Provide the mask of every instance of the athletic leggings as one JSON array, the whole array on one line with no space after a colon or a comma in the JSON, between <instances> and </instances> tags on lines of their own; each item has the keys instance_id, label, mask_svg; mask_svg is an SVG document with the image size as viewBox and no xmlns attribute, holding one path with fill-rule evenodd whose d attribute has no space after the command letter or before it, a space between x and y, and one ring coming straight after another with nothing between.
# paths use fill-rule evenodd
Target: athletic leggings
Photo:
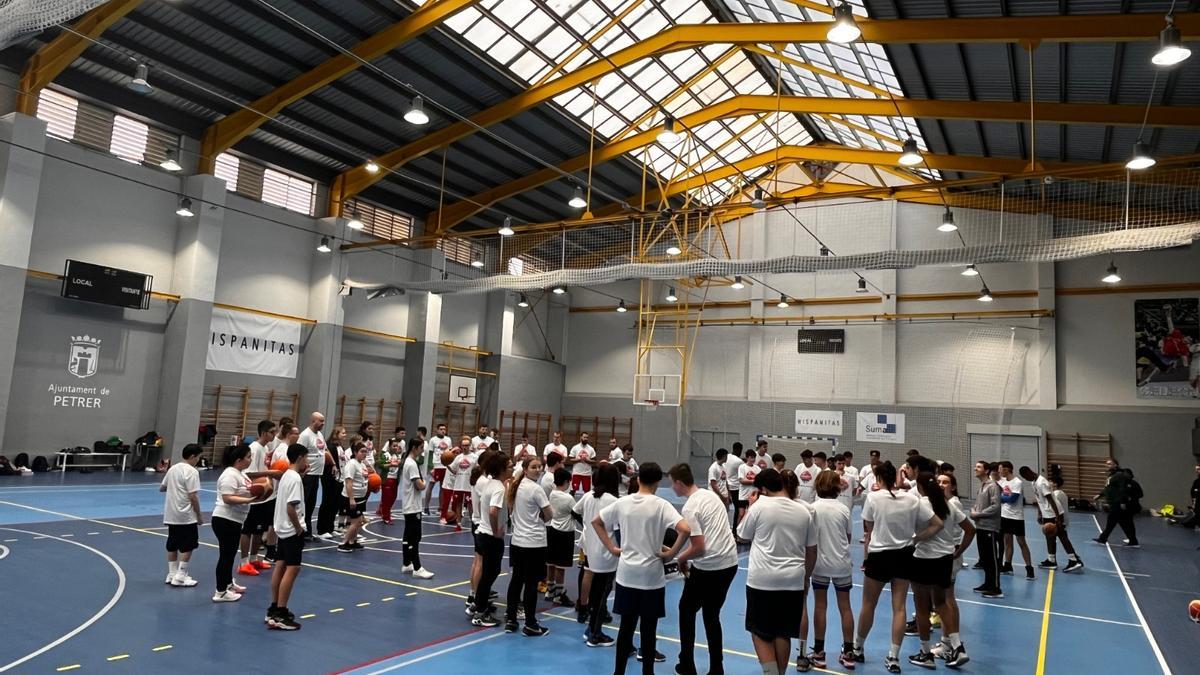
<instances>
[{"instance_id":1,"label":"athletic leggings","mask_svg":"<svg viewBox=\"0 0 1200 675\"><path fill-rule=\"evenodd\" d=\"M314 475L306 474L302 476L302 482L304 490L305 514L305 536L311 536L314 532L312 528L312 519L317 503L318 489L321 484L321 475ZM330 494L326 491L326 500Z\"/></svg>"},{"instance_id":2,"label":"athletic leggings","mask_svg":"<svg viewBox=\"0 0 1200 675\"><path fill-rule=\"evenodd\" d=\"M327 463L320 481L322 497L317 516L317 533L332 533L334 528L334 521L340 507L342 489L334 474L332 465Z\"/></svg>"},{"instance_id":3,"label":"athletic leggings","mask_svg":"<svg viewBox=\"0 0 1200 675\"><path fill-rule=\"evenodd\" d=\"M529 548L510 545L510 561L512 569L506 597L506 620L516 621L518 603L523 603L526 626L533 627L538 625L537 614L537 597L538 583L545 579L546 547Z\"/></svg>"},{"instance_id":4,"label":"athletic leggings","mask_svg":"<svg viewBox=\"0 0 1200 675\"><path fill-rule=\"evenodd\" d=\"M653 675L655 663L657 618L640 618L636 615L629 613L621 615L616 646L615 675L625 675L626 665L634 649L633 644L633 636L640 619L640 647L642 654L642 675Z\"/></svg>"},{"instance_id":5,"label":"athletic leggings","mask_svg":"<svg viewBox=\"0 0 1200 675\"><path fill-rule=\"evenodd\" d=\"M720 615L729 588L736 575L737 565L721 570L705 571L692 566L679 601L680 619L680 651L679 662L688 673L695 673L694 654L696 630L696 615L698 611L702 613L710 662L709 673L723 673L723 640Z\"/></svg>"},{"instance_id":6,"label":"athletic leggings","mask_svg":"<svg viewBox=\"0 0 1200 675\"><path fill-rule=\"evenodd\" d=\"M421 513L404 514L405 527L403 536L402 553L403 566L412 565L415 571L421 569L419 553L419 546L422 534Z\"/></svg>"},{"instance_id":7,"label":"athletic leggings","mask_svg":"<svg viewBox=\"0 0 1200 675\"><path fill-rule=\"evenodd\" d=\"M1000 532L996 531L977 529L976 541L979 559L985 574L985 580L983 586L988 590L1000 590L999 574L1000 563L1003 553L1003 539Z\"/></svg>"},{"instance_id":8,"label":"athletic leggings","mask_svg":"<svg viewBox=\"0 0 1200 675\"><path fill-rule=\"evenodd\" d=\"M590 636L597 636L603 633L604 618L607 611L607 598L613 586L615 576L615 572L593 572L587 607L589 611L589 626L588 631Z\"/></svg>"},{"instance_id":9,"label":"athletic leggings","mask_svg":"<svg viewBox=\"0 0 1200 675\"><path fill-rule=\"evenodd\" d=\"M504 549L504 538L497 538L489 534L477 534L480 540L481 570L480 580L475 592L475 612L482 612L487 608L492 587L500 572Z\"/></svg>"},{"instance_id":10,"label":"athletic leggings","mask_svg":"<svg viewBox=\"0 0 1200 675\"><path fill-rule=\"evenodd\" d=\"M1138 542L1134 520L1135 513L1132 509L1118 505L1113 505L1108 513L1106 524L1104 529L1099 538L1102 542L1106 542L1113 531L1119 524L1130 543L1136 543Z\"/></svg>"},{"instance_id":11,"label":"athletic leggings","mask_svg":"<svg viewBox=\"0 0 1200 675\"><path fill-rule=\"evenodd\" d=\"M211 528L217 538L219 546L219 556L215 571L217 592L223 592L232 584L234 564L238 550L242 527L238 522L214 515L211 520Z\"/></svg>"}]
</instances>

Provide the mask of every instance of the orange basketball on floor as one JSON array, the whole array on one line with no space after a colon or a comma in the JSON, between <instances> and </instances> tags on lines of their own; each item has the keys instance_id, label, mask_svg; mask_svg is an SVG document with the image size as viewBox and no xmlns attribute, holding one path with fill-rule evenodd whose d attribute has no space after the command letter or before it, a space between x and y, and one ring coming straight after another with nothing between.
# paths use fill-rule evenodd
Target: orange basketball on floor
<instances>
[{"instance_id":1,"label":"orange basketball on floor","mask_svg":"<svg viewBox=\"0 0 1200 675\"><path fill-rule=\"evenodd\" d=\"M379 491L382 485L382 478L377 474L373 473L368 476L367 485L369 492L374 493Z\"/></svg>"},{"instance_id":2,"label":"orange basketball on floor","mask_svg":"<svg viewBox=\"0 0 1200 675\"><path fill-rule=\"evenodd\" d=\"M1200 623L1200 599L1195 599L1190 602L1188 608L1190 618L1195 622Z\"/></svg>"},{"instance_id":3,"label":"orange basketball on floor","mask_svg":"<svg viewBox=\"0 0 1200 675\"><path fill-rule=\"evenodd\" d=\"M250 494L255 497L259 497L270 491L270 478L262 477L252 481L249 490Z\"/></svg>"},{"instance_id":4,"label":"orange basketball on floor","mask_svg":"<svg viewBox=\"0 0 1200 675\"><path fill-rule=\"evenodd\" d=\"M285 471L291 466L286 459L278 459L271 465L271 469L277 471Z\"/></svg>"},{"instance_id":5,"label":"orange basketball on floor","mask_svg":"<svg viewBox=\"0 0 1200 675\"><path fill-rule=\"evenodd\" d=\"M1056 536L1057 532L1057 528L1055 522L1047 522L1043 524L1042 529L1045 535L1050 536Z\"/></svg>"},{"instance_id":6,"label":"orange basketball on floor","mask_svg":"<svg viewBox=\"0 0 1200 675\"><path fill-rule=\"evenodd\" d=\"M457 455L454 451L447 450L442 454L441 459L441 463L445 466L449 466L454 460Z\"/></svg>"}]
</instances>

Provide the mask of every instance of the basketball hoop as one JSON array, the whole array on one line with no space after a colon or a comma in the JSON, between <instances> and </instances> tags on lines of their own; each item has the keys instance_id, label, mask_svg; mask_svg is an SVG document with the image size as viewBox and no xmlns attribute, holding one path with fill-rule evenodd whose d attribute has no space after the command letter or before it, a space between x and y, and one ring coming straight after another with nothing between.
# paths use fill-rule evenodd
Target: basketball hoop
<instances>
[{"instance_id":1,"label":"basketball hoop","mask_svg":"<svg viewBox=\"0 0 1200 675\"><path fill-rule=\"evenodd\" d=\"M655 399L645 399L644 404L649 407L651 412L657 411L660 401Z\"/></svg>"}]
</instances>

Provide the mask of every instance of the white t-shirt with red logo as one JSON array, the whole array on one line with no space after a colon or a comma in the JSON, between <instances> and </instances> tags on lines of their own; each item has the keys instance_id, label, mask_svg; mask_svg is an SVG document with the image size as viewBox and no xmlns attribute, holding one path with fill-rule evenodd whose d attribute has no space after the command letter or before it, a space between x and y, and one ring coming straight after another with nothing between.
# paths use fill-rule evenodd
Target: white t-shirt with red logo
<instances>
[{"instance_id":1,"label":"white t-shirt with red logo","mask_svg":"<svg viewBox=\"0 0 1200 675\"><path fill-rule=\"evenodd\" d=\"M811 466L806 466L802 463L795 467L795 472L799 483L798 488L797 498L805 502L810 504L814 502L816 498L815 487L815 480L820 470L815 464Z\"/></svg>"},{"instance_id":2,"label":"white t-shirt with red logo","mask_svg":"<svg viewBox=\"0 0 1200 675\"><path fill-rule=\"evenodd\" d=\"M592 465L582 460L594 460L596 457L596 451L594 447L580 443L575 445L570 451L570 459L577 460L572 466L572 475L587 476L592 476Z\"/></svg>"},{"instance_id":3,"label":"white t-shirt with red logo","mask_svg":"<svg viewBox=\"0 0 1200 675\"><path fill-rule=\"evenodd\" d=\"M747 500L753 495L757 493L757 489L753 485L753 481L761 470L757 463L745 462L739 469L739 481L742 486L738 497L742 500Z\"/></svg>"},{"instance_id":4,"label":"white t-shirt with red logo","mask_svg":"<svg viewBox=\"0 0 1200 675\"><path fill-rule=\"evenodd\" d=\"M454 459L453 468L455 475L454 490L460 492L469 492L471 488L470 481L470 475L476 463L481 452L474 451L468 454L461 454Z\"/></svg>"},{"instance_id":5,"label":"white t-shirt with red logo","mask_svg":"<svg viewBox=\"0 0 1200 675\"><path fill-rule=\"evenodd\" d=\"M544 447L542 455L543 459L546 459L552 453L557 453L565 459L568 455L568 450L566 446L562 444L550 443Z\"/></svg>"},{"instance_id":6,"label":"white t-shirt with red logo","mask_svg":"<svg viewBox=\"0 0 1200 675\"><path fill-rule=\"evenodd\" d=\"M472 449L478 452L481 452L488 449L494 441L494 438L490 436L482 437L477 435L471 439L471 445Z\"/></svg>"},{"instance_id":7,"label":"white t-shirt with red logo","mask_svg":"<svg viewBox=\"0 0 1200 675\"><path fill-rule=\"evenodd\" d=\"M708 473L709 484L705 486L711 488L715 480L717 487L716 493L728 499L728 478L724 464L714 461L710 466Z\"/></svg>"},{"instance_id":8,"label":"white t-shirt with red logo","mask_svg":"<svg viewBox=\"0 0 1200 675\"><path fill-rule=\"evenodd\" d=\"M326 443L321 431L313 431L311 427L306 427L301 433L297 443L305 446L308 450L307 457L309 465L307 475L320 476L324 470Z\"/></svg>"},{"instance_id":9,"label":"white t-shirt with red logo","mask_svg":"<svg viewBox=\"0 0 1200 675\"><path fill-rule=\"evenodd\" d=\"M854 501L854 495L858 487L858 478L848 473L844 473L839 476L841 489L837 498L837 501L852 509Z\"/></svg>"},{"instance_id":10,"label":"white t-shirt with red logo","mask_svg":"<svg viewBox=\"0 0 1200 675\"><path fill-rule=\"evenodd\" d=\"M772 462L769 454L765 453L756 454L755 463L760 470L770 468L772 467Z\"/></svg>"}]
</instances>

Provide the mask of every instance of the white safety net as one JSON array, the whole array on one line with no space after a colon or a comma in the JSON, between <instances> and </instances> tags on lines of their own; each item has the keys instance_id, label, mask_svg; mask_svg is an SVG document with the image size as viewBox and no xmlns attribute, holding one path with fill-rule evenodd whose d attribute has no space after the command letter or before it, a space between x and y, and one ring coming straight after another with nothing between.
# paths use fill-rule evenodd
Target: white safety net
<instances>
[{"instance_id":1,"label":"white safety net","mask_svg":"<svg viewBox=\"0 0 1200 675\"><path fill-rule=\"evenodd\" d=\"M104 3L107 0L0 0L0 49L9 46L13 41L22 36L39 32L49 27L66 22Z\"/></svg>"}]
</instances>

